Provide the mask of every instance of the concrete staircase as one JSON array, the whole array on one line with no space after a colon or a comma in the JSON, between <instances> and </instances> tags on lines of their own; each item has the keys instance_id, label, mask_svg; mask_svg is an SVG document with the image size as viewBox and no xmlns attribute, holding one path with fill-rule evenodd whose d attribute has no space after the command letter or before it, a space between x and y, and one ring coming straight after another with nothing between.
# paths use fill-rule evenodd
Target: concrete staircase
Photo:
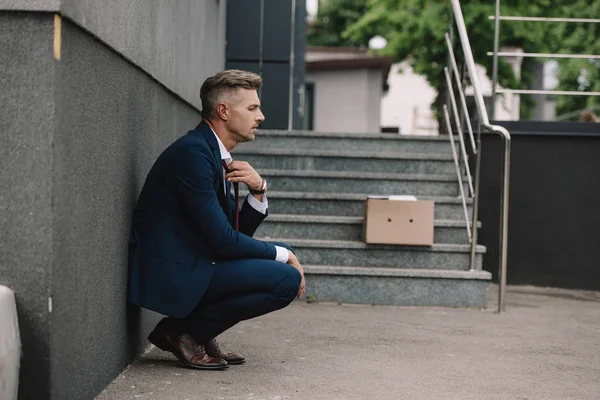
<instances>
[{"instance_id":1,"label":"concrete staircase","mask_svg":"<svg viewBox=\"0 0 600 400\"><path fill-rule=\"evenodd\" d=\"M491 275L481 269L484 246L477 247L476 271L469 271L470 250L456 175L448 137L409 137L390 134L352 134L274 131L259 131L256 141L240 145L234 152L234 159L249 161L269 182L269 216L254 236L264 240L285 242L293 246L306 271L307 293L321 300L368 304L474 307L486 307L486 291ZM434 245L430 247L410 246L366 245L362 239L364 216L364 201L368 195L384 195L388 194L408 194L435 201Z\"/></svg>"}]
</instances>

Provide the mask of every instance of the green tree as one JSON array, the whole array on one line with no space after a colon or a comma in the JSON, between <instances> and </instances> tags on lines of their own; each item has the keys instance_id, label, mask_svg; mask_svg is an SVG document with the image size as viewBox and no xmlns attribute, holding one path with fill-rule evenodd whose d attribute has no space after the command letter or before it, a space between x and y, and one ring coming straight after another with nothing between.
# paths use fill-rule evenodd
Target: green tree
<instances>
[{"instance_id":1,"label":"green tree","mask_svg":"<svg viewBox=\"0 0 600 400\"><path fill-rule=\"evenodd\" d=\"M365 0L330 0L321 2L316 20L308 26L307 33L308 43L313 46L348 46L359 47L363 45L363 38L353 40L342 34L348 27L358 21L367 10L367 4Z\"/></svg>"},{"instance_id":2,"label":"green tree","mask_svg":"<svg viewBox=\"0 0 600 400\"><path fill-rule=\"evenodd\" d=\"M515 22L503 21L501 27L502 43L522 47L525 52L535 52L559 54L600 54L600 43L597 39L600 35L600 25L592 23L540 22L529 22L525 21ZM540 17L569 18L597 18L600 14L600 0L535 0L525 4L515 0L503 2L507 6L501 10L503 15L514 15ZM557 76L559 83L558 90L577 91L600 91L600 60L567 59L556 59L559 65ZM562 95L556 96L557 108L557 115L573 111L579 111L586 107L600 103L600 98L591 96L569 96ZM533 62L546 62L548 58L541 59L526 59L524 63L525 83L529 83L531 79L531 71L530 67ZM530 102L529 96L521 96L526 102Z\"/></svg>"},{"instance_id":3,"label":"green tree","mask_svg":"<svg viewBox=\"0 0 600 400\"><path fill-rule=\"evenodd\" d=\"M415 72L424 75L432 86L438 90L438 96L432 106L438 117L445 98L445 80L443 69L447 64L447 52L443 35L450 29L451 9L448 1L418 0L327 0L323 4L309 33L309 44L366 46L370 38L377 34L384 36L389 44L379 53L393 56L396 61L408 61ZM598 24L580 24L503 21L501 25L501 46L513 46L522 48L526 52L585 53L600 54L600 46ZM486 54L493 49L494 22L487 17L494 14L494 2L487 0L470 0L461 4L475 60L486 68L488 75L492 74L492 58ZM501 2L501 15L564 17L582 18L600 14L600 0L531 0L527 2L513 0ZM587 60L560 61L560 90L577 90L585 86L585 90L598 90L599 80L598 63L592 63ZM520 80L516 79L510 66L501 58L499 64L499 84L508 88L528 88L532 80L532 66L536 60L529 58L524 59ZM598 98L588 98L558 97L558 112L579 108L599 102ZM521 96L521 117L525 119L533 103L531 96ZM587 76L587 81L582 81L581 75ZM460 57L462 51L454 51Z\"/></svg>"},{"instance_id":4,"label":"green tree","mask_svg":"<svg viewBox=\"0 0 600 400\"><path fill-rule=\"evenodd\" d=\"M562 23L558 24L550 24L544 42L543 50L552 53L585 54L593 54L600 55L600 24L588 23ZM557 89L562 90L572 90L600 92L600 59L558 59L558 73L559 85ZM600 14L600 0L579 0L571 3L564 1L559 2L569 6L556 7L551 15L556 17L587 18L598 18ZM558 115L596 105L600 105L600 96L556 96Z\"/></svg>"}]
</instances>

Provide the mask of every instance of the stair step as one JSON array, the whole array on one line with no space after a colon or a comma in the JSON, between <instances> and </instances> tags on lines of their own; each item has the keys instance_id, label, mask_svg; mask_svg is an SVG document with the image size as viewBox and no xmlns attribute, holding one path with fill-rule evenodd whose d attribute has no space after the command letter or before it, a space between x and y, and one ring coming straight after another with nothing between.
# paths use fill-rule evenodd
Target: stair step
<instances>
[{"instance_id":1,"label":"stair step","mask_svg":"<svg viewBox=\"0 0 600 400\"><path fill-rule=\"evenodd\" d=\"M377 172L321 171L286 170L274 169L258 170L262 177L268 180L270 189L278 191L290 190L312 192L353 192L368 193L380 195L403 195L457 196L459 192L456 175L446 174L408 174ZM467 185L463 183L465 190Z\"/></svg>"},{"instance_id":2,"label":"stair step","mask_svg":"<svg viewBox=\"0 0 600 400\"><path fill-rule=\"evenodd\" d=\"M269 214L268 218L261 224L256 234L263 237L276 237L318 239L363 241L364 217L344 216L304 215L276 214ZM461 243L468 244L469 242L464 220L434 220L434 243Z\"/></svg>"},{"instance_id":3,"label":"stair step","mask_svg":"<svg viewBox=\"0 0 600 400\"><path fill-rule=\"evenodd\" d=\"M363 134L349 133L326 133L310 131L295 131L257 130L256 140L244 144L243 148L283 148L337 150L342 149L352 151L394 151L412 153L441 153L452 154L448 136L405 136L394 134L367 133Z\"/></svg>"},{"instance_id":4,"label":"stair step","mask_svg":"<svg viewBox=\"0 0 600 400\"><path fill-rule=\"evenodd\" d=\"M304 265L307 284L306 295L312 295L322 301L336 301L346 303L410 306L476 307L485 308L487 286L491 278L491 273L484 271L462 271L427 269L407 269L368 267L346 267L315 265Z\"/></svg>"},{"instance_id":5,"label":"stair step","mask_svg":"<svg viewBox=\"0 0 600 400\"><path fill-rule=\"evenodd\" d=\"M368 195L359 193L338 193L316 192L297 192L275 191L269 190L268 194L269 202L269 213L280 214L332 215L349 216L364 216L364 204ZM464 220L464 214L461 197L449 197L419 196L419 199L434 200L435 204L434 210L436 219ZM472 217L472 199L467 199L469 217ZM248 192L241 190L243 200Z\"/></svg>"},{"instance_id":6,"label":"stair step","mask_svg":"<svg viewBox=\"0 0 600 400\"><path fill-rule=\"evenodd\" d=\"M419 269L456 270L468 270L470 262L470 245L462 244L435 244L431 246L376 245L369 245L359 241L327 240L283 238L258 238L262 240L276 242L283 242L293 247L299 259L302 264L358 266L372 265L373 267ZM481 270L482 260L482 255L485 251L485 246L478 245L476 251L476 261L475 269Z\"/></svg>"},{"instance_id":7,"label":"stair step","mask_svg":"<svg viewBox=\"0 0 600 400\"><path fill-rule=\"evenodd\" d=\"M269 215L256 234L266 241L286 243L293 246L306 271L307 293L315 295L318 299L350 303L424 306L485 307L487 285L492 276L481 269L485 246L476 246L475 270L470 270L471 247L467 238L462 201L458 185L463 184L466 193L466 181L457 182L448 136L403 136L395 134L360 134L259 130L255 141L239 146L233 157L251 163L269 183ZM365 202L369 195L398 195L402 194L435 201L434 246L368 245L362 242ZM472 199L466 199L469 218L472 213Z\"/></svg>"},{"instance_id":8,"label":"stair step","mask_svg":"<svg viewBox=\"0 0 600 400\"><path fill-rule=\"evenodd\" d=\"M438 174L450 174L455 173L455 167L451 154L441 153L409 153L387 152L335 150L301 149L289 148L283 149L241 148L234 150L234 158L248 162L256 169L316 170L327 171L395 172L401 173Z\"/></svg>"},{"instance_id":9,"label":"stair step","mask_svg":"<svg viewBox=\"0 0 600 400\"><path fill-rule=\"evenodd\" d=\"M317 275L361 276L375 276L398 277L415 278L422 277L427 278L450 279L470 279L487 280L491 278L490 272L477 270L471 271L448 270L426 269L400 269L394 268L366 267L327 266L303 265L306 274Z\"/></svg>"}]
</instances>

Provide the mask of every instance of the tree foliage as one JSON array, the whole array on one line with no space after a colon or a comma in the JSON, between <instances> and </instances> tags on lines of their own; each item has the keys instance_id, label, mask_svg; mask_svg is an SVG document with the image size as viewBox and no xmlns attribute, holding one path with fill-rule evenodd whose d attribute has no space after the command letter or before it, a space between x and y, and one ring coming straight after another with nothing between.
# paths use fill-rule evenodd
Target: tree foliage
<instances>
[{"instance_id":1,"label":"tree foliage","mask_svg":"<svg viewBox=\"0 0 600 400\"><path fill-rule=\"evenodd\" d=\"M349 38L343 34L347 28L360 19L363 14L367 11L367 2L364 0L330 0L320 3L317 19L307 28L307 35L309 44L315 46L348 46L359 47L363 46L364 38L360 38L355 40Z\"/></svg>"},{"instance_id":2,"label":"tree foliage","mask_svg":"<svg viewBox=\"0 0 600 400\"><path fill-rule=\"evenodd\" d=\"M379 53L393 56L396 61L408 61L415 72L424 75L432 86L438 90L438 97L433 106L438 116L445 94L445 80L443 69L447 64L447 52L443 35L450 30L451 9L449 1L419 0L325 0L321 5L316 20L309 29L309 44L333 46L346 45L366 47L369 39L378 34L386 38L388 45ZM525 52L581 54L600 54L600 24L544 22L502 21L500 29L500 45L519 47ZM488 18L494 14L495 1L486 0L463 1L461 5L475 60L485 68L491 78L493 58L486 54L493 49L494 22ZM600 16L600 0L531 0L527 2L516 0L501 1L501 15L584 18L591 18ZM600 62L580 59L576 60L559 60L559 90L577 90L600 91ZM520 80L515 77L511 67L500 57L498 78L501 86L509 88L528 88L533 80L532 69L534 62L548 60L524 58ZM600 103L599 97L568 96L557 96L557 112L561 113ZM521 96L522 118L526 118L533 103L531 96ZM458 56L463 52L455 51Z\"/></svg>"}]
</instances>

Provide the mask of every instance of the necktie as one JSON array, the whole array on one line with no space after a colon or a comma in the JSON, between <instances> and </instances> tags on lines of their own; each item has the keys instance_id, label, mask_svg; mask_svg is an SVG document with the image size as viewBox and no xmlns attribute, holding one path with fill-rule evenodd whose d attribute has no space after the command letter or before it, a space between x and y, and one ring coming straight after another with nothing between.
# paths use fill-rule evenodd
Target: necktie
<instances>
[{"instance_id":1,"label":"necktie","mask_svg":"<svg viewBox=\"0 0 600 400\"><path fill-rule=\"evenodd\" d=\"M235 223L234 227L236 231L239 231L239 209L238 205L239 201L239 187L238 182L234 182L233 184L234 188L235 208ZM226 195L227 199L227 203L229 203L230 190L229 189L229 183L230 182L226 181L227 192ZM222 161L222 165L226 173L230 172L228 167L225 161L223 159Z\"/></svg>"}]
</instances>

